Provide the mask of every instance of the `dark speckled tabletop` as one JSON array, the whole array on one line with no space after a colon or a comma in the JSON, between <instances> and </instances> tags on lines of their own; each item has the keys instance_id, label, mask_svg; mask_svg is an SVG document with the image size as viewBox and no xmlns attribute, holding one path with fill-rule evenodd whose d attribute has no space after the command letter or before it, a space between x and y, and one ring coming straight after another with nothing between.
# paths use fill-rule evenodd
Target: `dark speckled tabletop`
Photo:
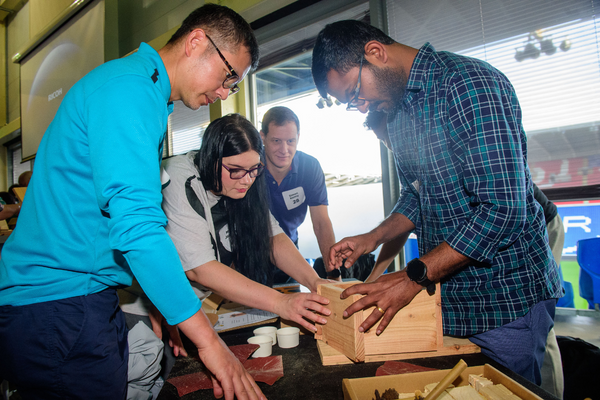
<instances>
[{"instance_id":1,"label":"dark speckled tabletop","mask_svg":"<svg viewBox=\"0 0 600 400\"><path fill-rule=\"evenodd\" d=\"M311 336L301 335L299 346L291 349L282 349L277 346L273 346L273 355L283 355L284 376L271 386L258 382L259 386L268 399L297 400L343 399L342 382L343 378L354 378L375 376L376 370L383 362L364 363L332 366L322 366L315 339ZM403 361L422 366L441 369L451 369L462 357L469 366L481 365L488 363L529 389L544 399L557 400L557 398L498 364L481 354L466 354L468 355L422 358ZM212 390L201 390L179 397L176 388L167 382L160 393L157 400L177 400L214 399ZM199 372L202 366L199 362L188 357L178 359L169 376L174 377ZM252 335L252 327L240 330L220 334L222 338L228 346L246 344L246 340ZM191 355L194 346L184 338L184 344Z\"/></svg>"}]
</instances>

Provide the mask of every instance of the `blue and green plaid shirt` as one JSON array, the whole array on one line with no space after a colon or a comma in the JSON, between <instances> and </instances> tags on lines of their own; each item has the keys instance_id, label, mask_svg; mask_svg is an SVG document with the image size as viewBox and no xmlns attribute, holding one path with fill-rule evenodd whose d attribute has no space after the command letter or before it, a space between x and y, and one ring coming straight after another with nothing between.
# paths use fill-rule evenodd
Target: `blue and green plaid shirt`
<instances>
[{"instance_id":1,"label":"blue and green plaid shirt","mask_svg":"<svg viewBox=\"0 0 600 400\"><path fill-rule=\"evenodd\" d=\"M402 186L401 195L393 211L403 214L415 224L420 254L425 254L444 241L457 251L473 260L471 264L442 280L442 302L444 334L465 336L483 332L508 323L526 314L533 305L543 300L562 296L557 267L548 244L543 211L534 198L531 176L526 161L526 136L521 123L521 110L513 86L503 74L485 62L446 52L437 52L428 42L419 51L411 68L406 90L398 113L388 120L388 130Z\"/></svg>"}]
</instances>

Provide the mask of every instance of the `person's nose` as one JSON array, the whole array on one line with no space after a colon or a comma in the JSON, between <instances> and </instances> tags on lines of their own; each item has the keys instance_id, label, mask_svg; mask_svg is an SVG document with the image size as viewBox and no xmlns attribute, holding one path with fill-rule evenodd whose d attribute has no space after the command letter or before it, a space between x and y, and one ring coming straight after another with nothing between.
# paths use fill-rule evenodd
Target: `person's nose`
<instances>
[{"instance_id":1,"label":"person's nose","mask_svg":"<svg viewBox=\"0 0 600 400\"><path fill-rule=\"evenodd\" d=\"M219 98L223 101L227 99L230 93L230 90L222 87L222 85L216 92Z\"/></svg>"},{"instance_id":2,"label":"person's nose","mask_svg":"<svg viewBox=\"0 0 600 400\"><path fill-rule=\"evenodd\" d=\"M286 155L288 151L287 148L287 143L283 142L282 141L278 148L278 152L283 155Z\"/></svg>"},{"instance_id":3,"label":"person's nose","mask_svg":"<svg viewBox=\"0 0 600 400\"><path fill-rule=\"evenodd\" d=\"M248 173L241 179L241 183L245 185L247 184L251 184L254 178L251 177L249 173Z\"/></svg>"}]
</instances>

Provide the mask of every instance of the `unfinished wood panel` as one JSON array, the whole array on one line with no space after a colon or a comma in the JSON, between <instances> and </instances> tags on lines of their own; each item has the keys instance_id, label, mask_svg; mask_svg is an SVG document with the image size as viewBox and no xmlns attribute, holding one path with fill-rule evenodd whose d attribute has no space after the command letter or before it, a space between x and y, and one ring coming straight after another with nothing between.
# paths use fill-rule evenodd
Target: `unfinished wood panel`
<instances>
[{"instance_id":1,"label":"unfinished wood panel","mask_svg":"<svg viewBox=\"0 0 600 400\"><path fill-rule=\"evenodd\" d=\"M478 353L482 350L478 346L465 339L461 339L449 337L444 337L443 341L447 346L432 351L401 353L380 354L372 355L366 354L364 362L378 362L394 360L404 360L418 358L423 358L465 354ZM328 345L321 340L317 340L317 346L322 364L326 366L335 365L353 364L354 362L337 350Z\"/></svg>"},{"instance_id":2,"label":"unfinished wood panel","mask_svg":"<svg viewBox=\"0 0 600 400\"><path fill-rule=\"evenodd\" d=\"M25 200L24 199L27 187L14 187L13 190L16 196L21 203Z\"/></svg>"},{"instance_id":3,"label":"unfinished wood panel","mask_svg":"<svg viewBox=\"0 0 600 400\"><path fill-rule=\"evenodd\" d=\"M321 326L320 336L323 341L333 348L344 354L354 361L364 361L365 354L363 338L364 334L358 332L358 328L363 321L362 317L363 311L359 311L349 318L343 318L343 311L363 296L357 295L353 295L343 300L339 298L343 291L348 285L343 285L329 284L319 286L317 293L330 300L328 307L332 313L327 318L327 323Z\"/></svg>"},{"instance_id":4,"label":"unfinished wood panel","mask_svg":"<svg viewBox=\"0 0 600 400\"><path fill-rule=\"evenodd\" d=\"M438 328L437 320L441 318L441 313L436 300L436 295L431 296L423 289L409 304L398 312L385 330L377 337L376 328L380 322L376 323L371 329L364 334L365 353L369 355L412 352L433 351L438 348L438 339L442 343L442 335ZM365 319L373 312L374 308L364 310Z\"/></svg>"},{"instance_id":5,"label":"unfinished wood panel","mask_svg":"<svg viewBox=\"0 0 600 400\"><path fill-rule=\"evenodd\" d=\"M243 312L248 309L252 309L254 307L250 307L224 299L220 296L213 293L212 295L205 299L202 304L202 309L209 319L213 326L218 322L218 316L220 315L238 311ZM227 329L222 329L217 332L222 333L239 329L273 323L277 321L279 317L274 317L269 319ZM213 299L213 305L208 304L206 301L209 297ZM217 308L212 307L217 303Z\"/></svg>"},{"instance_id":6,"label":"unfinished wood panel","mask_svg":"<svg viewBox=\"0 0 600 400\"><path fill-rule=\"evenodd\" d=\"M294 321L285 319L281 317L280 318L280 328L291 327L295 327L299 329L299 334L302 335L315 335L315 332L309 330L299 323ZM305 318L303 318L307 321L312 324L314 324L314 322Z\"/></svg>"},{"instance_id":7,"label":"unfinished wood panel","mask_svg":"<svg viewBox=\"0 0 600 400\"><path fill-rule=\"evenodd\" d=\"M343 379L342 387L344 395L344 400L353 400L372 399L375 388L381 391L393 387L399 392L408 393L412 393L416 390L422 391L424 386L428 383L441 381L447 375L450 370L433 371L381 376L364 378ZM455 387L463 387L469 384L469 375L473 374L482 375L487 378L491 379L495 384L502 384L513 393L524 400L542 400L540 397L500 372L488 364L482 366L469 367L464 370L457 379L452 382Z\"/></svg>"}]
</instances>

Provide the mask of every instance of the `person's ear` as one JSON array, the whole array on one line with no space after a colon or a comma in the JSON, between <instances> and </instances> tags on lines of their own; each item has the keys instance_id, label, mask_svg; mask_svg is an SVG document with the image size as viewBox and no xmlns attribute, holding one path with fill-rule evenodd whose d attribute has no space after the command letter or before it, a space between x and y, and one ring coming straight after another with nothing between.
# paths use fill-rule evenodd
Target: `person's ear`
<instances>
[{"instance_id":1,"label":"person's ear","mask_svg":"<svg viewBox=\"0 0 600 400\"><path fill-rule=\"evenodd\" d=\"M373 41L368 42L365 46L365 59L371 64L378 66L388 63L388 54L385 45L377 41Z\"/></svg>"},{"instance_id":2,"label":"person's ear","mask_svg":"<svg viewBox=\"0 0 600 400\"><path fill-rule=\"evenodd\" d=\"M185 41L185 48L186 56L190 57L194 54L199 54L203 53L206 49L208 45L208 40L205 33L202 29L198 28L199 29L195 29L188 34Z\"/></svg>"}]
</instances>

